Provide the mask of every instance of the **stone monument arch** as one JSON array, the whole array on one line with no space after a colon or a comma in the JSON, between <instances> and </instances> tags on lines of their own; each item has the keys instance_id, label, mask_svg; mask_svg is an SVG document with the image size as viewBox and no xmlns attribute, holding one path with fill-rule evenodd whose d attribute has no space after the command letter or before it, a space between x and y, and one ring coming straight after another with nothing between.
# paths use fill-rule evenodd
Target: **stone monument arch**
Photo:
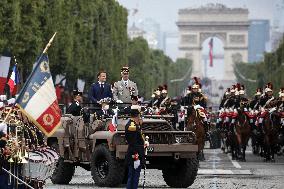
<instances>
[{"instance_id":1,"label":"stone monument arch","mask_svg":"<svg viewBox=\"0 0 284 189\"><path fill-rule=\"evenodd\" d=\"M229 8L221 4L206 4L208 5L197 8L192 8L180 9L177 24L179 30L180 36L179 49L181 53L180 56L183 58L190 58L193 62L193 68L192 75L200 77L203 77L202 70L203 70L202 57L202 44L207 38L216 37L220 39L223 43L224 49L224 79L229 80L235 80L234 68L234 63L241 62L248 62L248 29L249 25L248 16L248 9L240 8Z\"/></svg>"}]
</instances>

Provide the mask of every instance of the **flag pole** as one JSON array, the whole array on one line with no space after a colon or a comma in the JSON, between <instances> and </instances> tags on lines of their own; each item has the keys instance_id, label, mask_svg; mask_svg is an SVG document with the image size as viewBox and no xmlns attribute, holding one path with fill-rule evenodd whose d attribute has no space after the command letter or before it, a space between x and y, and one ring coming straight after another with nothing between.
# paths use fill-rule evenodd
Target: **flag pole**
<instances>
[{"instance_id":1,"label":"flag pole","mask_svg":"<svg viewBox=\"0 0 284 189\"><path fill-rule=\"evenodd\" d=\"M58 32L55 32L49 41L42 53L43 54L47 53L47 51L51 45L57 33ZM12 111L14 106L12 106L8 113L5 117L2 123L5 123L10 115ZM27 81L30 80L31 76L33 72L32 72L27 80ZM40 61L40 58L39 59Z\"/></svg>"},{"instance_id":2,"label":"flag pole","mask_svg":"<svg viewBox=\"0 0 284 189\"><path fill-rule=\"evenodd\" d=\"M53 41L57 33L56 31L53 36L51 38L43 51L43 54L45 54L51 45L51 44Z\"/></svg>"}]
</instances>

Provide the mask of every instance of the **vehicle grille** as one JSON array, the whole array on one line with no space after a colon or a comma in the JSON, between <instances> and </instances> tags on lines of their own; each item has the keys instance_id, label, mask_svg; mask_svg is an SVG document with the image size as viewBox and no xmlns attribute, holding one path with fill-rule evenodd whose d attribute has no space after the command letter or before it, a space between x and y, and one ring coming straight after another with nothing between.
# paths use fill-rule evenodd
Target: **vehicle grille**
<instances>
[{"instance_id":1,"label":"vehicle grille","mask_svg":"<svg viewBox=\"0 0 284 189\"><path fill-rule=\"evenodd\" d=\"M141 128L142 128L143 131L171 131L174 129L171 126L171 125L164 123L143 123Z\"/></svg>"},{"instance_id":2,"label":"vehicle grille","mask_svg":"<svg viewBox=\"0 0 284 189\"><path fill-rule=\"evenodd\" d=\"M186 133L172 131L170 132L152 132L146 131L145 130L144 135L149 137L149 140L150 144L166 144L185 143L194 143L195 141L195 134L190 132Z\"/></svg>"}]
</instances>

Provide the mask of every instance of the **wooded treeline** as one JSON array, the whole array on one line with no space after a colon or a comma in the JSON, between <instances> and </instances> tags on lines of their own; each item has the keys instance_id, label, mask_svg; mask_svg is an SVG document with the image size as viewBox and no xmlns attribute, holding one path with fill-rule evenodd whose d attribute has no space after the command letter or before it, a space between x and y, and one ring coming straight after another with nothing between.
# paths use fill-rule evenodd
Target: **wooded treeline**
<instances>
[{"instance_id":1,"label":"wooded treeline","mask_svg":"<svg viewBox=\"0 0 284 189\"><path fill-rule=\"evenodd\" d=\"M278 48L273 52L269 53L265 53L264 58L262 62L246 64L240 63L236 65L236 69L241 73L244 78L240 76L241 75L236 72L235 72L238 80L239 82L244 84L247 88L247 92L249 96L253 96L255 93L256 88L263 88L268 82L272 82L274 87L274 95L278 97L279 88L284 87L284 35ZM256 82L252 82L251 80L256 80Z\"/></svg>"},{"instance_id":2,"label":"wooded treeline","mask_svg":"<svg viewBox=\"0 0 284 189\"><path fill-rule=\"evenodd\" d=\"M41 53L48 41L56 30L58 33L51 47L48 52L52 74L54 77L58 74L66 74L66 88L72 90L78 78L83 79L86 83L86 91L92 82L97 80L96 75L99 70L106 70L108 74L108 82L112 83L120 79L120 68L125 65L129 65L130 69L131 79L138 83L139 90L141 95L149 97L154 89L160 84L164 84L169 83L170 79L180 77L175 66L180 65L175 63L161 51L149 49L147 43L144 39L140 38L129 40L127 36L127 10L114 0L24 0L0 0L0 53L16 56L23 83L32 70L32 66L36 59ZM190 66L187 60L186 67ZM180 85L179 90L183 88Z\"/></svg>"}]
</instances>

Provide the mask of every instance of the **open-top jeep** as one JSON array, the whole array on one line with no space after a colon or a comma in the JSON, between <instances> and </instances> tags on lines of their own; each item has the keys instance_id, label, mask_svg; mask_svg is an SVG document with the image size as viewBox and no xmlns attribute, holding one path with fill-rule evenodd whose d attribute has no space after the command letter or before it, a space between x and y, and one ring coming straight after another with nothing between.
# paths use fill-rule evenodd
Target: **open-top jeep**
<instances>
[{"instance_id":1,"label":"open-top jeep","mask_svg":"<svg viewBox=\"0 0 284 189\"><path fill-rule=\"evenodd\" d=\"M95 114L78 116L73 116L66 113L62 118L62 126L56 131L52 137L47 138L48 145L58 150L60 157L51 179L54 184L68 184L72 179L76 166L80 166L91 172L92 177L96 185L101 186L106 186L110 187L119 185L126 182L127 174L127 167L124 160L128 146L125 139L125 124L129 121L129 117L123 116L118 116L117 123L117 131L111 133L108 127L112 121L112 117L99 120ZM199 163L196 156L198 148L195 142L195 133L188 131L176 131L164 116L145 116L143 119L142 131L144 135L149 137L149 141L150 145L147 149L148 154L146 160L146 165L147 169L158 169L162 170L164 180L170 187L179 187L184 188L192 185L196 177Z\"/></svg>"}]
</instances>

